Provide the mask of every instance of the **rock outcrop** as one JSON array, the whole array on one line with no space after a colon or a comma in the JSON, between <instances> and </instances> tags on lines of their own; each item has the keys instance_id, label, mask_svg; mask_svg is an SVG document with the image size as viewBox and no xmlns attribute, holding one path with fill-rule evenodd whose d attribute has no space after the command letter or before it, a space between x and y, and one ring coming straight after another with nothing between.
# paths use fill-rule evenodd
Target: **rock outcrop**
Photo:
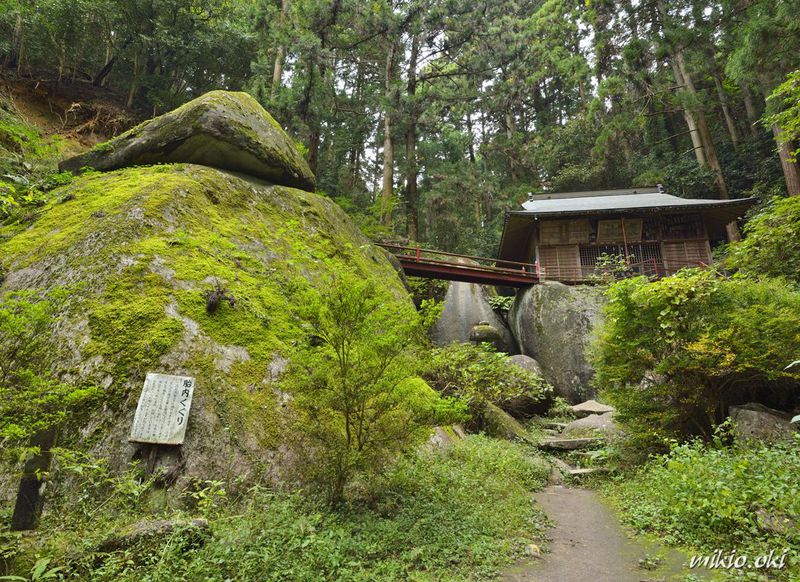
<instances>
[{"instance_id":1,"label":"rock outcrop","mask_svg":"<svg viewBox=\"0 0 800 582\"><path fill-rule=\"evenodd\" d=\"M752 439L769 441L784 440L790 440L797 431L791 423L791 415L765 406L757 403L750 403L731 407L728 414L734 423L734 433L741 439Z\"/></svg>"},{"instance_id":2,"label":"rock outcrop","mask_svg":"<svg viewBox=\"0 0 800 582\"><path fill-rule=\"evenodd\" d=\"M76 173L85 167L106 171L135 166L164 163L192 163L241 173L274 183L314 191L315 179L302 155L277 122L249 94L220 91L212 91L166 114L141 124L113 139L97 146L88 152L64 161L59 166L61 170Z\"/></svg>"},{"instance_id":3,"label":"rock outcrop","mask_svg":"<svg viewBox=\"0 0 800 582\"><path fill-rule=\"evenodd\" d=\"M333 276L345 272L373 281L399 303L411 300L385 252L371 244L338 206L325 197L200 165L166 164L87 174L54 191L53 201L23 230L0 230L0 260L5 276L0 283L0 294L27 291L43 293L66 289L69 295L58 314L56 332L64 351L51 362L63 381L79 386L102 387L102 396L81 414L77 446L108 460L112 471L124 470L135 458L146 459L179 488L195 479L253 480L270 477L278 463L283 415L277 382L295 343L308 336L298 312L303 292L327 289ZM196 386L184 444L149 458L146 446L128 442L134 413L147 371L196 377ZM174 126L169 135L194 135L182 125L197 122L226 136L221 110L203 97L188 110L198 111L197 119L180 110L137 129L117 143L136 143L137 154L125 162L147 163L162 152L154 130ZM263 113L236 111L228 121L233 128L247 121L259 132L275 123ZM286 182L309 186L294 169L281 169ZM236 300L208 309L209 296L216 292ZM238 95L213 94L213 102L240 103L247 101ZM17 484L0 480L0 494L11 496ZM2 475L13 474L3 466Z\"/></svg>"},{"instance_id":4,"label":"rock outcrop","mask_svg":"<svg viewBox=\"0 0 800 582\"><path fill-rule=\"evenodd\" d=\"M483 411L483 429L486 434L493 437L514 441L533 443L532 437L520 422L497 406L487 402Z\"/></svg>"},{"instance_id":5,"label":"rock outcrop","mask_svg":"<svg viewBox=\"0 0 800 582\"><path fill-rule=\"evenodd\" d=\"M587 360L586 351L594 329L599 320L601 308L604 302L603 288L590 286L567 286L553 281L529 287L518 295L509 314L509 324L522 354L532 357L541 365L545 378L554 388L558 394L573 402L577 402L593 395L593 390L590 384L593 375L593 371Z\"/></svg>"},{"instance_id":6,"label":"rock outcrop","mask_svg":"<svg viewBox=\"0 0 800 582\"><path fill-rule=\"evenodd\" d=\"M498 314L493 311L488 301L490 291L486 288L476 284L460 282L452 282L448 287L441 316L431 331L431 338L436 345L442 346L457 342L462 343L470 342L472 334L474 328L482 323L487 326L493 328L497 335L492 335L491 341L500 350L512 354L518 353L517 345L508 327Z\"/></svg>"}]
</instances>

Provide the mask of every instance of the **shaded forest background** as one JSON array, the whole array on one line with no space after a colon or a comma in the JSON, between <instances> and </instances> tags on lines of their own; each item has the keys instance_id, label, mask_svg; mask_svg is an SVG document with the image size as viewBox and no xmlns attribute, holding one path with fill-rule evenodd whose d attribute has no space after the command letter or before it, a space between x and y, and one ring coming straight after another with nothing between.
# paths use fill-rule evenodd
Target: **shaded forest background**
<instances>
[{"instance_id":1,"label":"shaded forest background","mask_svg":"<svg viewBox=\"0 0 800 582\"><path fill-rule=\"evenodd\" d=\"M95 87L145 117L160 113L214 88L244 90L255 96L294 136L318 178L318 188L338 201L375 236L402 236L444 250L494 255L505 211L517 207L531 192L594 189L664 184L671 193L687 197L770 197L800 193L800 175L793 154L797 129L782 126L789 98L769 97L800 64L800 0L388 0L0 0L0 59L6 75L61 87ZM783 95L800 94L796 75Z\"/></svg>"}]
</instances>

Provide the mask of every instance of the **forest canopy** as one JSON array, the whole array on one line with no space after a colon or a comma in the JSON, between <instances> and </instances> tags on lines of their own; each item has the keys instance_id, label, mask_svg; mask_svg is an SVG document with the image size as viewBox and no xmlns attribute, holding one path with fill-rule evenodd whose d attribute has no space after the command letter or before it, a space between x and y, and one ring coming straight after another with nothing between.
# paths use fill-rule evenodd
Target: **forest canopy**
<instances>
[{"instance_id":1,"label":"forest canopy","mask_svg":"<svg viewBox=\"0 0 800 582\"><path fill-rule=\"evenodd\" d=\"M398 234L444 250L494 254L504 211L515 207L531 192L609 188L664 184L671 193L687 197L733 198L754 195L761 198L800 193L800 177L793 153L797 148L797 74L800 45L800 0L509 0L396 0L369 3L345 0L0 0L0 59L6 72L59 85L81 84L107 88L144 116L160 113L212 89L244 89L256 97L301 144L321 190L336 199L374 235Z\"/></svg>"}]
</instances>

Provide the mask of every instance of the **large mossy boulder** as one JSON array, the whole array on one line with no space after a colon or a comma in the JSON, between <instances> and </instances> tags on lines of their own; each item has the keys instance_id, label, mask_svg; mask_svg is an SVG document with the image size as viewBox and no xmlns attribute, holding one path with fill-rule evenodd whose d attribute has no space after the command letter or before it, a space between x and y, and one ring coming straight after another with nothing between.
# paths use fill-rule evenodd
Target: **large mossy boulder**
<instances>
[{"instance_id":1,"label":"large mossy boulder","mask_svg":"<svg viewBox=\"0 0 800 582\"><path fill-rule=\"evenodd\" d=\"M127 167L163 163L192 163L241 173L279 184L311 191L315 189L315 179L302 155L277 122L248 94L239 92L211 91L170 112L148 121L85 153L62 162L59 166L61 170L76 173L85 167L106 171Z\"/></svg>"},{"instance_id":2,"label":"large mossy boulder","mask_svg":"<svg viewBox=\"0 0 800 582\"><path fill-rule=\"evenodd\" d=\"M370 243L337 205L328 199L308 192L246 179L204 166L173 164L87 174L54 192L54 201L23 231L0 228L0 265L6 275L0 286L3 295L20 290L48 291L65 288L70 293L59 314L57 335L65 351L48 362L63 380L77 386L100 386L103 396L85 409L80 430L62 434L62 445L79 447L107 460L118 471L143 454L140 446L127 441L146 372L188 375L197 379L185 442L179 453L166 452L163 460L178 485L192 479L250 480L271 475L281 443L282 397L275 382L288 361L293 343L306 341L309 334L299 314L299 296L305 291L327 289L332 275L345 271L384 287L397 301L411 302L402 283L383 251ZM209 308L209 296L219 289L236 301ZM12 483L6 481L1 493L8 497Z\"/></svg>"},{"instance_id":3,"label":"large mossy boulder","mask_svg":"<svg viewBox=\"0 0 800 582\"><path fill-rule=\"evenodd\" d=\"M544 377L554 388L557 394L573 402L579 402L594 394L590 383L594 373L587 359L587 348L600 317L601 308L605 301L603 288L598 286L568 286L555 282L546 282L531 287L518 294L509 315L509 324L522 353L535 359L541 366Z\"/></svg>"}]
</instances>

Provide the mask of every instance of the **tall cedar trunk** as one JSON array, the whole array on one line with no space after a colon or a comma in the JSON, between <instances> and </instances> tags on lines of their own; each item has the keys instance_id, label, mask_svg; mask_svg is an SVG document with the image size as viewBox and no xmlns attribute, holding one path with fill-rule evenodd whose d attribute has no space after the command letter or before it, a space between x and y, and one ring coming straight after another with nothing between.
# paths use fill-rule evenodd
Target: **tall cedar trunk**
<instances>
[{"instance_id":1,"label":"tall cedar trunk","mask_svg":"<svg viewBox=\"0 0 800 582\"><path fill-rule=\"evenodd\" d=\"M139 55L138 50L134 55L133 72L127 102L127 107L130 108L132 107L136 94L138 88L139 66Z\"/></svg>"},{"instance_id":2,"label":"tall cedar trunk","mask_svg":"<svg viewBox=\"0 0 800 582\"><path fill-rule=\"evenodd\" d=\"M693 149L697 160L700 166L706 166L706 160L705 153L700 135L694 114L689 108L683 108L683 115L688 127L690 137L693 145ZM685 86L685 82L679 67L677 60L673 58L672 63L673 72L678 86Z\"/></svg>"},{"instance_id":3,"label":"tall cedar trunk","mask_svg":"<svg viewBox=\"0 0 800 582\"><path fill-rule=\"evenodd\" d=\"M704 113L698 110L694 111L687 107L684 110L684 116L687 122L698 162L702 166L706 166L713 172L715 184L720 199L729 199L729 195L713 141ZM696 95L697 91L693 81L687 70L684 55L678 50L673 56L673 71L678 85L683 85L692 95ZM725 226L729 240L735 241L741 238L738 227L734 221Z\"/></svg>"},{"instance_id":4,"label":"tall cedar trunk","mask_svg":"<svg viewBox=\"0 0 800 582\"><path fill-rule=\"evenodd\" d=\"M513 184L519 184L519 176L516 167L516 162L513 154L510 148L510 146L515 130L515 121L512 113L507 111L505 115L505 123L506 135L509 142L508 158L509 166L509 170Z\"/></svg>"},{"instance_id":5,"label":"tall cedar trunk","mask_svg":"<svg viewBox=\"0 0 800 582\"><path fill-rule=\"evenodd\" d=\"M283 44L279 44L276 49L276 54L274 63L272 81L270 93L271 99L274 99L281 84L285 54L285 47ZM282 0L281 5L281 11L279 23L281 27L285 26L289 5L289 0Z\"/></svg>"},{"instance_id":6,"label":"tall cedar trunk","mask_svg":"<svg viewBox=\"0 0 800 582\"><path fill-rule=\"evenodd\" d=\"M469 138L468 147L468 153L470 164L474 167L476 164L476 159L474 139L473 127L471 115L469 112L466 115L466 125Z\"/></svg>"},{"instance_id":7,"label":"tall cedar trunk","mask_svg":"<svg viewBox=\"0 0 800 582\"><path fill-rule=\"evenodd\" d=\"M703 146L707 164L714 174L715 178L715 184L721 199L729 199L729 195L720 164L717 155L716 150L707 122L705 115L700 109L694 112L698 132ZM683 79L687 88L693 96L697 94L697 90L691 77L686 67L685 59L682 53L678 52L676 56Z\"/></svg>"},{"instance_id":8,"label":"tall cedar trunk","mask_svg":"<svg viewBox=\"0 0 800 582\"><path fill-rule=\"evenodd\" d=\"M780 143L780 135L782 130L777 126L772 126L772 131L778 146L778 151L780 160L787 186L787 191L790 196L795 196L800 195L800 169L797 162L792 161L791 154L796 148L791 140L784 143Z\"/></svg>"},{"instance_id":9,"label":"tall cedar trunk","mask_svg":"<svg viewBox=\"0 0 800 582\"><path fill-rule=\"evenodd\" d=\"M415 102L417 79L416 71L419 51L419 38L417 34L412 34L411 45L407 75L407 93L409 105L409 116L406 134L406 193L407 236L411 241L418 241L419 218L417 181L418 177L418 170L416 150L417 142L417 106Z\"/></svg>"},{"instance_id":10,"label":"tall cedar trunk","mask_svg":"<svg viewBox=\"0 0 800 582\"><path fill-rule=\"evenodd\" d=\"M741 85L743 100L748 121L748 125L751 136L756 137L758 134L758 130L759 116L756 108L754 96L750 88L745 84Z\"/></svg>"},{"instance_id":11,"label":"tall cedar trunk","mask_svg":"<svg viewBox=\"0 0 800 582\"><path fill-rule=\"evenodd\" d=\"M312 102L314 91L314 81L317 69L314 51L310 51L306 62L307 74L307 81L299 107L300 117L309 129L307 162L312 173L316 175L319 156L319 148L321 139L319 125L313 118L313 111ZM318 71L320 82L324 82L327 70L326 62L324 58L324 52L327 46L327 34L328 28L336 25L341 4L341 0L335 0L331 3L329 16L318 32L322 57L319 64Z\"/></svg>"},{"instance_id":12,"label":"tall cedar trunk","mask_svg":"<svg viewBox=\"0 0 800 582\"><path fill-rule=\"evenodd\" d=\"M350 156L349 161L350 166L349 179L349 187L353 190L360 181L360 166L366 139L361 130L353 138L351 142ZM354 93L355 101L358 105L363 102L365 75L365 68L363 59L358 59Z\"/></svg>"},{"instance_id":13,"label":"tall cedar trunk","mask_svg":"<svg viewBox=\"0 0 800 582\"><path fill-rule=\"evenodd\" d=\"M800 194L800 176L798 176L798 166L797 162L792 160L791 153L796 149L792 140L782 143L780 137L782 130L779 126L772 126L772 131L778 151L779 157L787 186L787 192L791 197ZM774 89L775 85L767 75L762 72L759 77L761 92L765 100L767 99Z\"/></svg>"},{"instance_id":14,"label":"tall cedar trunk","mask_svg":"<svg viewBox=\"0 0 800 582\"><path fill-rule=\"evenodd\" d=\"M15 25L12 39L10 45L10 49L6 56L4 63L4 66L10 68L18 67L20 59L19 59L23 27L23 18L21 12L19 12L16 17Z\"/></svg>"},{"instance_id":15,"label":"tall cedar trunk","mask_svg":"<svg viewBox=\"0 0 800 582\"><path fill-rule=\"evenodd\" d=\"M716 90L725 122L734 148L738 149L740 139L738 129L730 109L726 93L725 93L719 71L714 63L712 72Z\"/></svg>"},{"instance_id":16,"label":"tall cedar trunk","mask_svg":"<svg viewBox=\"0 0 800 582\"><path fill-rule=\"evenodd\" d=\"M387 103L384 115L383 171L382 180L382 190L381 199L383 212L382 217L382 223L386 226L391 225L394 172L394 156L392 134L393 121L392 116L393 97L392 76L395 54L397 47L395 42L391 40L387 53L385 69L385 95Z\"/></svg>"}]
</instances>

